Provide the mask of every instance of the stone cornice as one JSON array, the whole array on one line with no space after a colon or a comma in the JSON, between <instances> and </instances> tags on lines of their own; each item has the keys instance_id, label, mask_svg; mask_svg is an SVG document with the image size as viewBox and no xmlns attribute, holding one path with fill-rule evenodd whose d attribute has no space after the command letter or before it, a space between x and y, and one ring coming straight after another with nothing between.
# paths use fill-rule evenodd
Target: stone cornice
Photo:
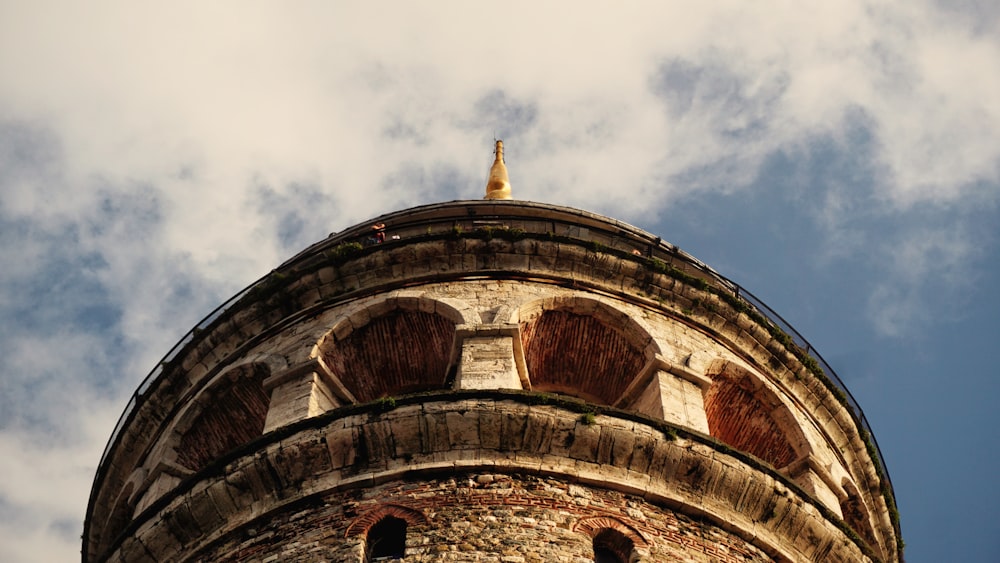
<instances>
[{"instance_id":1,"label":"stone cornice","mask_svg":"<svg viewBox=\"0 0 1000 563\"><path fill-rule=\"evenodd\" d=\"M140 515L126 533L127 539L113 550L128 555L143 553L163 561L182 548L203 547L263 515L256 507L275 509L335 490L367 486L407 477L484 470L497 473L527 473L553 476L590 486L616 490L708 520L750 541L780 561L802 561L823 558L858 561L873 559L871 551L847 534L838 519L770 467L705 437L609 408L588 424L579 414L587 405L537 394L489 391L402 397L391 411L378 404L342 408L267 435L195 475Z\"/></svg>"}]
</instances>

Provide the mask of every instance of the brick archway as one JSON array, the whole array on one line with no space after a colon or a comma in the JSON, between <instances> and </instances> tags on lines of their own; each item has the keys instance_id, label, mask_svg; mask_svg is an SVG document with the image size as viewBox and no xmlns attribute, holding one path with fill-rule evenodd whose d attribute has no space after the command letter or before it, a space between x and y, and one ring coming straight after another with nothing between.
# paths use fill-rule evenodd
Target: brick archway
<instances>
[{"instance_id":1,"label":"brick archway","mask_svg":"<svg viewBox=\"0 0 1000 563\"><path fill-rule=\"evenodd\" d=\"M377 523L387 517L398 518L405 521L409 527L429 524L429 519L421 511L399 504L383 504L357 517L346 530L345 538L364 535Z\"/></svg>"},{"instance_id":2,"label":"brick archway","mask_svg":"<svg viewBox=\"0 0 1000 563\"><path fill-rule=\"evenodd\" d=\"M393 303L377 303L358 311L334 327L318 344L315 352L358 401L367 402L386 396L396 396L425 390L445 388L448 370L454 359L456 320L463 318L452 308L443 306L439 307L421 301L410 303L401 299Z\"/></svg>"},{"instance_id":3,"label":"brick archway","mask_svg":"<svg viewBox=\"0 0 1000 563\"><path fill-rule=\"evenodd\" d=\"M244 363L217 376L190 402L190 406L176 421L170 440L174 446L175 461L180 465L193 471L199 470L224 453L250 441L262 434L270 400L269 393L264 389L263 382L271 373L269 365L261 363Z\"/></svg>"},{"instance_id":4,"label":"brick archway","mask_svg":"<svg viewBox=\"0 0 1000 563\"><path fill-rule=\"evenodd\" d=\"M749 453L772 465L775 469L782 469L801 457L811 453L811 447L802 429L789 408L779 397L777 393L751 372L729 361L717 361L708 369L712 382L704 396L706 415L711 435L733 447Z\"/></svg>"},{"instance_id":5,"label":"brick archway","mask_svg":"<svg viewBox=\"0 0 1000 563\"><path fill-rule=\"evenodd\" d=\"M591 540L594 551L595 561L617 561L628 563L635 560L636 548L646 549L649 545L636 529L614 517L608 516L599 516L582 519L574 525L573 530L587 535Z\"/></svg>"},{"instance_id":6,"label":"brick archway","mask_svg":"<svg viewBox=\"0 0 1000 563\"><path fill-rule=\"evenodd\" d=\"M610 405L615 404L649 360L659 352L659 348L649 331L624 312L598 300L573 296L571 297L542 299L528 303L519 308L516 315L521 331L521 340L531 386L535 390L569 394L597 403Z\"/></svg>"},{"instance_id":7,"label":"brick archway","mask_svg":"<svg viewBox=\"0 0 1000 563\"><path fill-rule=\"evenodd\" d=\"M648 547L648 543L638 531L633 527L613 516L595 516L581 519L575 523L572 529L577 532L583 533L593 539L604 530L614 530L631 541L634 547L639 548L644 548Z\"/></svg>"}]
</instances>

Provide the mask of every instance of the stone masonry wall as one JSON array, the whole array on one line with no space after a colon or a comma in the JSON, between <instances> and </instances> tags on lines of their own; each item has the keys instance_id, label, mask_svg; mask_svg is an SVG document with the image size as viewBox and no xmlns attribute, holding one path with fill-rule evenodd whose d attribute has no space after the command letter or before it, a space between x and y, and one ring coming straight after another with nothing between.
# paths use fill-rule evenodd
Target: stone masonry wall
<instances>
[{"instance_id":1,"label":"stone masonry wall","mask_svg":"<svg viewBox=\"0 0 1000 563\"><path fill-rule=\"evenodd\" d=\"M425 481L396 481L362 490L341 492L258 519L197 554L193 560L208 562L242 561L363 562L365 535L351 528L368 513L386 506L400 505L423 514L427 522L408 529L405 561L493 561L513 563L593 562L592 538L580 523L592 518L626 527L640 538L632 561L744 562L773 560L740 538L713 525L653 505L637 497L539 476L472 473Z\"/></svg>"},{"instance_id":2,"label":"stone masonry wall","mask_svg":"<svg viewBox=\"0 0 1000 563\"><path fill-rule=\"evenodd\" d=\"M751 458L721 451L695 434L670 438L664 429L605 413L588 419L572 405L535 404L537 395L492 392L497 398L444 395L406 398L386 412L377 405L316 417L293 434L271 433L268 444L258 443L238 457L209 467L162 500L167 502L142 515L122 543L98 561L190 561L193 554L207 553L205 560L231 553L218 545L236 540L289 545L275 548L276 560L296 559L278 552L321 539L292 536L281 530L256 541L261 526L284 513L293 519L307 519L331 498L354 499L358 506L344 518L364 517L372 508L387 502L407 514L416 512L415 528L435 521L439 512L476 505L472 487L457 485L453 494L436 490L395 497L379 488L403 480L429 483L455 475L531 475L570 482L591 492L599 502L563 498L555 504L524 498L516 503L553 512L553 517L584 508L593 509L591 517L614 516L617 530L635 534L634 545L644 548L666 532L643 530L653 515L640 515L648 507L670 507L731 531L777 560L848 562L872 559L832 522L828 513ZM645 499L638 505L625 504L609 514L607 498ZM677 550L706 551L690 538L677 540ZM586 517L577 513L575 524L579 532ZM441 535L432 545L444 545L450 540ZM350 508L343 499L333 504Z\"/></svg>"}]
</instances>

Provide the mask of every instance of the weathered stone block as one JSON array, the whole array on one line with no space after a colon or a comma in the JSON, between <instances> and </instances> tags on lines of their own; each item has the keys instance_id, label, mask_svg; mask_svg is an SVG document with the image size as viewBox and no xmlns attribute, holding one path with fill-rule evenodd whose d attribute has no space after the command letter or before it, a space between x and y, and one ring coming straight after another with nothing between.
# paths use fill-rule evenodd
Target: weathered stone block
<instances>
[{"instance_id":1,"label":"weathered stone block","mask_svg":"<svg viewBox=\"0 0 1000 563\"><path fill-rule=\"evenodd\" d=\"M424 415L424 427L426 431L424 435L424 442L423 451L427 453L445 451L450 448L450 438L448 432L448 427L445 413L429 413Z\"/></svg>"},{"instance_id":2,"label":"weathered stone block","mask_svg":"<svg viewBox=\"0 0 1000 563\"><path fill-rule=\"evenodd\" d=\"M194 542L202 535L203 531L195 520L185 499L181 499L171 504L171 510L166 512L163 519L168 531L178 544L182 545Z\"/></svg>"},{"instance_id":3,"label":"weathered stone block","mask_svg":"<svg viewBox=\"0 0 1000 563\"><path fill-rule=\"evenodd\" d=\"M419 453L423 451L423 434L424 430L423 421L423 417L418 413L407 413L406 416L393 417L389 421L393 438L393 442L395 449L393 454L397 457L402 457Z\"/></svg>"},{"instance_id":4,"label":"weathered stone block","mask_svg":"<svg viewBox=\"0 0 1000 563\"><path fill-rule=\"evenodd\" d=\"M589 425L581 423L577 423L574 428L573 441L569 448L568 454L571 458L582 461L593 462L597 461L599 445L601 436L601 430L600 426L595 424Z\"/></svg>"},{"instance_id":5,"label":"weathered stone block","mask_svg":"<svg viewBox=\"0 0 1000 563\"><path fill-rule=\"evenodd\" d=\"M332 467L329 449L324 439L313 439L284 445L271 456L275 468L285 484L297 484L316 477L330 471Z\"/></svg>"},{"instance_id":6,"label":"weathered stone block","mask_svg":"<svg viewBox=\"0 0 1000 563\"><path fill-rule=\"evenodd\" d=\"M610 463L618 467L627 468L631 461L634 450L635 438L630 429L616 429L612 430L613 443L611 449L611 456Z\"/></svg>"},{"instance_id":7,"label":"weathered stone block","mask_svg":"<svg viewBox=\"0 0 1000 563\"><path fill-rule=\"evenodd\" d=\"M445 414L445 419L448 431L449 449L463 449L479 447L479 411L469 411L467 412L450 412Z\"/></svg>"},{"instance_id":8,"label":"weathered stone block","mask_svg":"<svg viewBox=\"0 0 1000 563\"><path fill-rule=\"evenodd\" d=\"M203 490L189 495L187 501L191 515L202 535L216 529L223 524L225 520L216 507L210 495L207 491Z\"/></svg>"},{"instance_id":9,"label":"weathered stone block","mask_svg":"<svg viewBox=\"0 0 1000 563\"><path fill-rule=\"evenodd\" d=\"M551 447L551 434L553 423L552 417L547 415L535 412L531 412L527 418L524 434L524 439L522 449L528 452L543 453L547 453Z\"/></svg>"},{"instance_id":10,"label":"weathered stone block","mask_svg":"<svg viewBox=\"0 0 1000 563\"><path fill-rule=\"evenodd\" d=\"M227 518L235 513L243 507L234 499L226 482L224 479L217 479L210 483L206 490L210 497L218 512L223 518Z\"/></svg>"},{"instance_id":11,"label":"weathered stone block","mask_svg":"<svg viewBox=\"0 0 1000 563\"><path fill-rule=\"evenodd\" d=\"M326 441L331 462L331 468L341 468L354 465L356 461L356 452L358 441L358 433L356 428L352 427L335 429L326 435Z\"/></svg>"},{"instance_id":12,"label":"weathered stone block","mask_svg":"<svg viewBox=\"0 0 1000 563\"><path fill-rule=\"evenodd\" d=\"M501 444L502 420L502 416L500 413L491 411L484 411L480 413L479 422L479 440L482 447L488 449L499 449Z\"/></svg>"}]
</instances>

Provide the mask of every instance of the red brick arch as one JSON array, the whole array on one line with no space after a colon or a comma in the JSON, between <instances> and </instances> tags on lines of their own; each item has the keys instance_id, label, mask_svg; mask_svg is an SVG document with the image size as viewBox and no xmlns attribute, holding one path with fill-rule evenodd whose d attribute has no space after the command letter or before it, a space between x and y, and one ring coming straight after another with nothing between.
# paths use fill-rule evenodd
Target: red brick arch
<instances>
[{"instance_id":1,"label":"red brick arch","mask_svg":"<svg viewBox=\"0 0 1000 563\"><path fill-rule=\"evenodd\" d=\"M497 321L523 324L531 322L546 311L558 310L584 316L592 317L606 325L612 326L633 346L640 350L648 360L661 353L661 349L651 335L651 331L642 321L606 302L596 299L579 295L570 295L533 300L522 304L514 310L502 306L496 317Z\"/></svg>"},{"instance_id":2,"label":"red brick arch","mask_svg":"<svg viewBox=\"0 0 1000 563\"><path fill-rule=\"evenodd\" d=\"M271 396L264 388L263 382L271 373L269 365L261 363L244 363L222 373L207 384L189 404L188 409L178 417L173 429L174 454L176 463L193 471L197 471L224 453L248 442L262 434Z\"/></svg>"},{"instance_id":3,"label":"red brick arch","mask_svg":"<svg viewBox=\"0 0 1000 563\"><path fill-rule=\"evenodd\" d=\"M465 323L468 315L451 303L426 297L399 294L364 302L343 315L318 342L313 351L359 402L366 402L387 396L398 396L421 391L446 388L447 375L456 360L455 341L456 326Z\"/></svg>"},{"instance_id":4,"label":"red brick arch","mask_svg":"<svg viewBox=\"0 0 1000 563\"><path fill-rule=\"evenodd\" d=\"M470 324L476 322L476 314L466 305L453 299L437 298L400 293L358 302L351 308L340 315L332 327L319 339L318 346L321 348L346 339L355 331L385 315L398 311L405 311L430 313L443 318L455 325Z\"/></svg>"},{"instance_id":5,"label":"red brick arch","mask_svg":"<svg viewBox=\"0 0 1000 563\"><path fill-rule=\"evenodd\" d=\"M521 328L521 339L532 389L540 391L564 393L602 404L615 404L646 363L659 352L659 348L647 329L626 313L602 301L576 296L542 299L522 305L514 315Z\"/></svg>"},{"instance_id":6,"label":"red brick arch","mask_svg":"<svg viewBox=\"0 0 1000 563\"><path fill-rule=\"evenodd\" d=\"M636 529L615 517L611 516L596 516L584 518L576 522L573 527L573 531L579 532L588 536L592 539L605 530L614 530L630 540L635 548L644 548L648 547L648 543Z\"/></svg>"},{"instance_id":7,"label":"red brick arch","mask_svg":"<svg viewBox=\"0 0 1000 563\"><path fill-rule=\"evenodd\" d=\"M345 537L364 535L377 523L385 517L394 517L404 520L408 526L425 525L430 521L421 511L400 504L382 504L357 517L347 529Z\"/></svg>"},{"instance_id":8,"label":"red brick arch","mask_svg":"<svg viewBox=\"0 0 1000 563\"><path fill-rule=\"evenodd\" d=\"M802 429L789 408L772 388L764 383L762 379L746 369L728 361L717 361L708 369L712 382L704 395L705 408L710 435L736 448L752 454L780 470L812 450Z\"/></svg>"}]
</instances>

